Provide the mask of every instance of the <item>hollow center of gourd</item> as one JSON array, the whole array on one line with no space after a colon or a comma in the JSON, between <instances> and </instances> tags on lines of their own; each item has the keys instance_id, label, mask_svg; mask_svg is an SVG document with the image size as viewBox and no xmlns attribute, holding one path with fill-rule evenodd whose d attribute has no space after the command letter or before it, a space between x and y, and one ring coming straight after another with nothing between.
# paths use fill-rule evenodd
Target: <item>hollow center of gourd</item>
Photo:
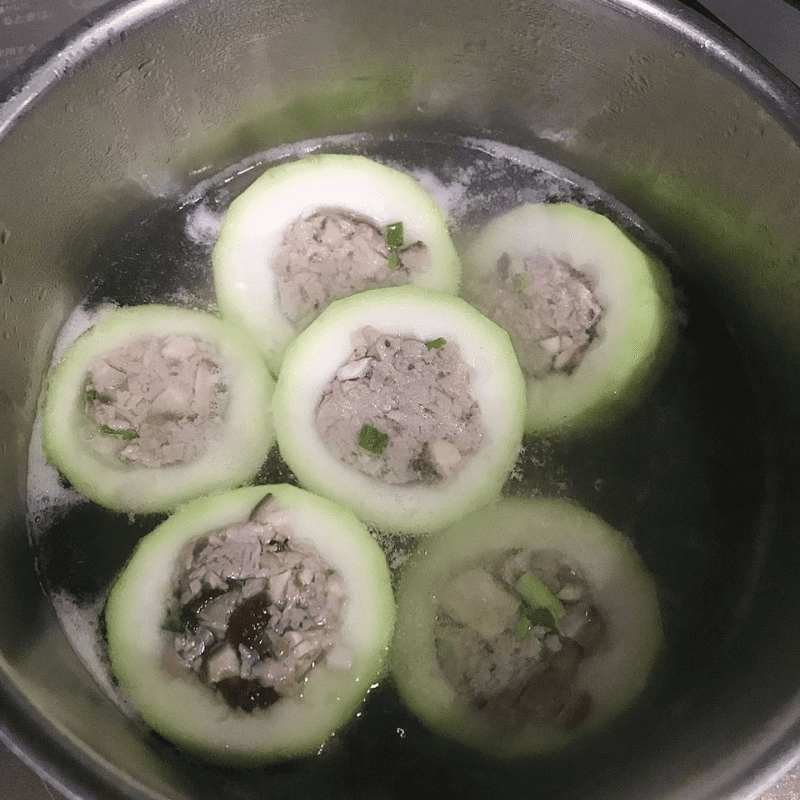
<instances>
[{"instance_id":1,"label":"hollow center of gourd","mask_svg":"<svg viewBox=\"0 0 800 800\"><path fill-rule=\"evenodd\" d=\"M410 337L385 334L371 327L364 327L353 336L353 356L339 368L324 391L316 411L316 425L323 442L338 459L383 482L393 484L434 483L458 472L483 445L485 434L480 408L472 393L470 370L461 357L457 345L442 338L426 341Z\"/></svg>"},{"instance_id":2,"label":"hollow center of gourd","mask_svg":"<svg viewBox=\"0 0 800 800\"><path fill-rule=\"evenodd\" d=\"M579 727L591 712L592 696L579 682L581 664L603 648L607 625L603 614L594 601L590 584L557 553L546 551L533 552L513 548L486 562L469 565L451 576L437 592L438 603L435 634L437 658L443 673L459 695L503 730L513 730L524 724L551 726L569 730Z\"/></svg>"},{"instance_id":3,"label":"hollow center of gourd","mask_svg":"<svg viewBox=\"0 0 800 800\"><path fill-rule=\"evenodd\" d=\"M525 256L514 256L504 253L498 260L494 274L479 284L479 292L469 299L485 314L508 332L523 371L529 376L539 378L555 373L570 374L577 368L586 352L598 335L598 326L604 311L587 276L567 263L544 251L538 251Z\"/></svg>"},{"instance_id":4,"label":"hollow center of gourd","mask_svg":"<svg viewBox=\"0 0 800 800\"><path fill-rule=\"evenodd\" d=\"M339 573L328 565L314 547L294 535L291 515L276 504L269 495L254 510L249 520L191 541L181 553L174 580L174 595L163 626L169 633L164 662L170 670L179 674L194 673L206 686L220 693L229 706L249 712L268 707L284 697L299 695L310 671L323 659L341 669L349 668L351 657L337 644L346 602L345 584Z\"/></svg>"},{"instance_id":5,"label":"hollow center of gourd","mask_svg":"<svg viewBox=\"0 0 800 800\"><path fill-rule=\"evenodd\" d=\"M119 460L141 466L152 467L189 463L204 454L224 416L228 403L228 390L223 375L219 357L212 347L189 336L170 335L164 337L148 336L138 338L123 346L107 351L93 362L85 383L85 413L90 422L98 428L100 435L93 440L104 450L110 443Z\"/></svg>"},{"instance_id":6,"label":"hollow center of gourd","mask_svg":"<svg viewBox=\"0 0 800 800\"><path fill-rule=\"evenodd\" d=\"M428 263L428 248L420 241L407 244L403 241L402 224L396 223L383 228L367 218L343 210L319 209L310 215L298 218L285 230L281 245L272 261L281 312L296 326L305 327L334 300L369 289L408 284L412 276L424 271Z\"/></svg>"}]
</instances>

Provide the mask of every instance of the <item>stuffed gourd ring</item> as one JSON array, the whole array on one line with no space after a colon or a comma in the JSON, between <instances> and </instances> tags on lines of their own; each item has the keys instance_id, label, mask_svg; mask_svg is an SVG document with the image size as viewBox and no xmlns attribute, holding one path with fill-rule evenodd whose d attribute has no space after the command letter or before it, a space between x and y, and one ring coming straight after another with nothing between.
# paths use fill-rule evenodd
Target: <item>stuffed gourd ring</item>
<instances>
[{"instance_id":1,"label":"stuffed gourd ring","mask_svg":"<svg viewBox=\"0 0 800 800\"><path fill-rule=\"evenodd\" d=\"M279 447L284 458L306 488L350 506L364 521L388 531L430 534L497 497L519 451L524 413L524 382L507 334L460 298L409 286L368 291L335 302L290 345L276 388L273 408Z\"/></svg>"},{"instance_id":2,"label":"stuffed gourd ring","mask_svg":"<svg viewBox=\"0 0 800 800\"><path fill-rule=\"evenodd\" d=\"M394 619L394 605L385 558L363 525L350 512L329 501L287 485L247 487L189 503L143 539L109 593L105 614L112 669L121 687L150 726L173 743L212 762L236 765L252 765L316 752L332 733L350 720L383 667Z\"/></svg>"},{"instance_id":3,"label":"stuffed gourd ring","mask_svg":"<svg viewBox=\"0 0 800 800\"><path fill-rule=\"evenodd\" d=\"M255 476L274 442L271 407L274 383L256 346L243 330L208 313L159 305L115 309L72 342L50 375L41 415L44 453L77 490L106 508L126 512L162 512L198 495L241 485Z\"/></svg>"},{"instance_id":4,"label":"stuffed gourd ring","mask_svg":"<svg viewBox=\"0 0 800 800\"><path fill-rule=\"evenodd\" d=\"M662 644L662 628L655 584L627 540L597 517L573 505L558 500L509 498L476 512L445 531L405 565L398 591L398 618L390 662L398 690L409 707L434 731L496 756L507 758L555 750L604 725L628 706L642 692Z\"/></svg>"},{"instance_id":5,"label":"stuffed gourd ring","mask_svg":"<svg viewBox=\"0 0 800 800\"><path fill-rule=\"evenodd\" d=\"M368 289L410 283L455 294L460 280L460 265L443 213L424 189L409 175L358 155L321 154L271 168L237 198L226 213L212 255L217 298L222 314L246 326L256 337L274 374L278 374L286 345L334 299Z\"/></svg>"},{"instance_id":6,"label":"stuffed gourd ring","mask_svg":"<svg viewBox=\"0 0 800 800\"><path fill-rule=\"evenodd\" d=\"M509 332L527 380L528 402L526 429L530 434L603 426L631 408L650 385L670 351L674 337L675 315L669 280L663 265L640 249L627 235L602 215L567 204L527 204L493 219L479 234L464 258L464 294L470 301Z\"/></svg>"}]
</instances>

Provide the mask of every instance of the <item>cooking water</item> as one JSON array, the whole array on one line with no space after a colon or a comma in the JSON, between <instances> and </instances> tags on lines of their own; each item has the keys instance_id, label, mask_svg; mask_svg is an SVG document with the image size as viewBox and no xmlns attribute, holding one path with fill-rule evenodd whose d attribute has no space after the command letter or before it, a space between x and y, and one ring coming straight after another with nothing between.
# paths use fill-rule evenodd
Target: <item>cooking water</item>
<instances>
[{"instance_id":1,"label":"cooking water","mask_svg":"<svg viewBox=\"0 0 800 800\"><path fill-rule=\"evenodd\" d=\"M360 153L413 174L447 213L458 246L480 222L525 202L566 201L604 213L671 267L681 314L677 348L659 383L632 414L612 427L584 437L526 438L521 456L506 485L506 493L566 497L595 512L630 538L659 584L668 649L658 701L680 702L681 670L697 656L703 664L715 656L723 659L728 638L745 609L742 602L755 578L754 531L765 489L752 396L735 345L715 311L691 286L667 244L600 188L535 154L488 141L465 139L350 136L303 143L263 153L194 188L190 193L174 201L155 200L98 252L89 272L96 276L84 299L65 326L56 355L110 303L132 305L156 301L214 310L210 254L221 216L229 203L269 165L315 152ZM102 611L106 591L139 539L164 518L159 516L130 517L102 510L61 484L55 471L46 464L36 430L31 447L28 492L29 528L41 577L69 640L95 678L121 707L104 652ZM335 737L312 767L302 767L303 777L312 770L327 770L332 784L365 774L365 764L394 771L409 786L417 785L422 774L435 781L441 758L464 759L464 780L482 759L429 735L400 704L388 681L371 692L357 722ZM264 484L294 480L275 450L258 477ZM377 534L395 571L415 543ZM287 784L304 780L299 767L284 764L278 771Z\"/></svg>"}]
</instances>

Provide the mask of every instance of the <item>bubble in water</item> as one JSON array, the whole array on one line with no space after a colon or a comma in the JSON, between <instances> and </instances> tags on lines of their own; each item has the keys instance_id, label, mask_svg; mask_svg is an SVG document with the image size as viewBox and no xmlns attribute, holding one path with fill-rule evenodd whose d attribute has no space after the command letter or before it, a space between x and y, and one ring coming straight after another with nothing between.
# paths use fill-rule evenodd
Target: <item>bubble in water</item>
<instances>
[{"instance_id":1,"label":"bubble in water","mask_svg":"<svg viewBox=\"0 0 800 800\"><path fill-rule=\"evenodd\" d=\"M214 243L219 232L221 220L220 215L211 210L207 205L200 204L187 215L185 232L188 239L197 244L211 247Z\"/></svg>"}]
</instances>

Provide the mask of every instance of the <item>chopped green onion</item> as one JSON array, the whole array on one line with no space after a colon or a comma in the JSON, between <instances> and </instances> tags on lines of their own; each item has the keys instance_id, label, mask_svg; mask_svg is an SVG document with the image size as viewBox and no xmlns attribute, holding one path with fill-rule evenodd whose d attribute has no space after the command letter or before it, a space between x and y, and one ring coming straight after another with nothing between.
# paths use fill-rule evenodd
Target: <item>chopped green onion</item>
<instances>
[{"instance_id":1,"label":"chopped green onion","mask_svg":"<svg viewBox=\"0 0 800 800\"><path fill-rule=\"evenodd\" d=\"M447 342L446 338L440 337L435 339L426 341L425 344L428 349L439 349L443 347Z\"/></svg>"},{"instance_id":2,"label":"chopped green onion","mask_svg":"<svg viewBox=\"0 0 800 800\"><path fill-rule=\"evenodd\" d=\"M381 455L388 443L389 439L389 435L381 431L377 428L369 424L365 424L361 429L358 436L358 446L376 455Z\"/></svg>"},{"instance_id":3,"label":"chopped green onion","mask_svg":"<svg viewBox=\"0 0 800 800\"><path fill-rule=\"evenodd\" d=\"M88 405L91 405L96 402L98 396L95 388L91 385L87 385L85 389L85 398Z\"/></svg>"},{"instance_id":4,"label":"chopped green onion","mask_svg":"<svg viewBox=\"0 0 800 800\"><path fill-rule=\"evenodd\" d=\"M525 613L520 612L513 632L515 639L522 640L528 636L533 626L531 621Z\"/></svg>"},{"instance_id":5,"label":"chopped green onion","mask_svg":"<svg viewBox=\"0 0 800 800\"><path fill-rule=\"evenodd\" d=\"M386 242L387 246L391 251L402 247L404 243L404 239L403 222L396 222L387 225L385 235Z\"/></svg>"},{"instance_id":6,"label":"chopped green onion","mask_svg":"<svg viewBox=\"0 0 800 800\"><path fill-rule=\"evenodd\" d=\"M515 291L520 292L524 290L528 285L530 281L530 276L526 273L519 273L514 276L514 287Z\"/></svg>"},{"instance_id":7,"label":"chopped green onion","mask_svg":"<svg viewBox=\"0 0 800 800\"><path fill-rule=\"evenodd\" d=\"M388 257L386 266L390 271L394 271L398 269L400 265L400 261L399 256L395 253L391 253Z\"/></svg>"},{"instance_id":8,"label":"chopped green onion","mask_svg":"<svg viewBox=\"0 0 800 800\"><path fill-rule=\"evenodd\" d=\"M101 433L108 435L118 436L119 437L126 441L130 441L138 438L138 433L132 429L116 429L104 423L100 428Z\"/></svg>"},{"instance_id":9,"label":"chopped green onion","mask_svg":"<svg viewBox=\"0 0 800 800\"><path fill-rule=\"evenodd\" d=\"M557 620L550 608L540 607L534 609L530 609L525 613L532 627L542 627L553 631L557 630Z\"/></svg>"},{"instance_id":10,"label":"chopped green onion","mask_svg":"<svg viewBox=\"0 0 800 800\"><path fill-rule=\"evenodd\" d=\"M562 603L544 583L530 572L526 572L517 580L516 587L531 612L542 610L547 612L547 618L552 617L554 621L564 615L565 609Z\"/></svg>"}]
</instances>

